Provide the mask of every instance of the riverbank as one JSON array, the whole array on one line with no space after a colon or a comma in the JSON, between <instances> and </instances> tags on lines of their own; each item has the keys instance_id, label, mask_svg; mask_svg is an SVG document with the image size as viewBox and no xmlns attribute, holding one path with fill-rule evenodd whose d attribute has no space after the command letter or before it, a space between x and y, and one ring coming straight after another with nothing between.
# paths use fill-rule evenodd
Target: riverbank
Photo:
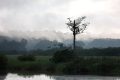
<instances>
[{"instance_id":1,"label":"riverbank","mask_svg":"<svg viewBox=\"0 0 120 80\"><path fill-rule=\"evenodd\" d=\"M51 61L52 56L35 56L35 60L31 61L21 61L19 60L17 55L9 55L11 56L7 56L8 62L7 60L7 64L6 71L8 72L26 74L34 73L38 74L43 73L43 74L47 74L64 75L62 74L67 75L94 75L111 76L120 76L120 57L118 56L110 56L106 57L88 56L80 57L77 59L69 62L55 63Z\"/></svg>"}]
</instances>

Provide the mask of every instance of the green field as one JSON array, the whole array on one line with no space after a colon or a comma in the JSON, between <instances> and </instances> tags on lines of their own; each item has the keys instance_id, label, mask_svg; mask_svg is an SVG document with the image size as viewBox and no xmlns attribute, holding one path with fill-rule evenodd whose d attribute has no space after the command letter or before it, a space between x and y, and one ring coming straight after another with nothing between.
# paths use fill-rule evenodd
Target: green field
<instances>
[{"instance_id":1,"label":"green field","mask_svg":"<svg viewBox=\"0 0 120 80\"><path fill-rule=\"evenodd\" d=\"M35 56L35 60L33 61L21 61L17 58L21 55L7 55L7 60L8 58L7 65L7 70L8 72L17 73L27 73L25 74L29 73L27 74L33 73L37 73L54 74L66 74L77 75L75 74L80 75L109 75L120 76L120 56L105 56L107 57L99 56L84 56L84 57L82 56L75 60L70 61L66 62L55 63L51 61L52 56Z\"/></svg>"},{"instance_id":2,"label":"green field","mask_svg":"<svg viewBox=\"0 0 120 80\"><path fill-rule=\"evenodd\" d=\"M46 68L47 65L50 64L49 58L50 60L51 56L36 56L36 60L34 61L22 61L18 60L18 56L16 55L9 55L7 56L8 60L8 64L7 68L8 66L8 71L12 72L16 72L17 70L17 72L22 71L29 72L27 71L39 72L43 72L43 68ZM42 70L41 68L42 66Z\"/></svg>"}]
</instances>

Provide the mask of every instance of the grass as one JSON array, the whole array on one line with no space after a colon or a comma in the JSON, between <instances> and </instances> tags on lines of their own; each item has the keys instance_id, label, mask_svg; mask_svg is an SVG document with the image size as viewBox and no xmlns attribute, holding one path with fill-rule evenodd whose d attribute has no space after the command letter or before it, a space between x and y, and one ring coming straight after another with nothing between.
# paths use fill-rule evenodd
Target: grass
<instances>
[{"instance_id":1,"label":"grass","mask_svg":"<svg viewBox=\"0 0 120 80\"><path fill-rule=\"evenodd\" d=\"M9 55L7 56L8 60L8 66L7 66L10 72L13 71L20 71L18 70L25 71L36 71L40 72L46 68L46 65L50 63L49 58L50 60L51 56L36 56L36 60L34 61L19 61L18 59L18 55ZM41 69L42 66L43 69Z\"/></svg>"},{"instance_id":2,"label":"grass","mask_svg":"<svg viewBox=\"0 0 120 80\"><path fill-rule=\"evenodd\" d=\"M17 59L18 55L9 55L7 56L8 60L8 64L12 64L21 63L29 63L29 61L25 62L22 62ZM51 56L36 56L36 60L34 62L33 60L33 64L35 62L40 62L41 64L45 64L49 63L49 58L50 60ZM31 60L30 63L32 62Z\"/></svg>"},{"instance_id":3,"label":"grass","mask_svg":"<svg viewBox=\"0 0 120 80\"><path fill-rule=\"evenodd\" d=\"M64 68L66 67L67 70L68 68L65 66L70 63L58 63L56 64L51 62L50 59L53 56L36 56L35 55L36 59L35 61L22 61L18 60L18 56L20 55L7 55L8 61L8 71L11 72L17 72L19 73L20 71L24 73L27 72L32 73L28 71L31 71L37 73L37 72L40 73L60 74L64 74L63 71ZM111 75L119 75L120 71L120 56L112 56L104 57L100 56L102 57L98 56L100 57L94 56L83 56L85 57L80 57L80 63L72 63L73 65L69 67L73 67L77 64L83 65L83 67L90 70L94 70L96 68L97 70L97 65L94 64L98 64L104 66L106 66L102 68L104 68L107 69L111 71ZM90 73L91 74L97 74L97 72L93 72L95 73ZM109 66L109 67L105 67L107 66ZM106 65L107 64L109 65ZM114 68L111 68L112 67Z\"/></svg>"},{"instance_id":4,"label":"grass","mask_svg":"<svg viewBox=\"0 0 120 80\"><path fill-rule=\"evenodd\" d=\"M40 72L44 72L42 73L46 72L44 73L49 73L49 72L48 68L49 69L54 71L49 71L54 73L57 74L62 74L62 70L65 65L66 64L61 63L59 64L55 64L50 61L50 58L53 56L36 56L35 55L36 59L35 61L24 61L26 62L22 61L19 61L18 58L19 55L7 55L8 61L8 66L7 66L9 70L7 71L12 72L17 72L21 71L22 72L26 72L27 70L31 71L32 69L36 74L38 70L39 73ZM36 68L37 70L33 70ZM31 70L28 69L31 68Z\"/></svg>"},{"instance_id":5,"label":"grass","mask_svg":"<svg viewBox=\"0 0 120 80\"><path fill-rule=\"evenodd\" d=\"M42 64L46 64L50 63L49 59L53 56L36 56L36 61L40 62Z\"/></svg>"}]
</instances>

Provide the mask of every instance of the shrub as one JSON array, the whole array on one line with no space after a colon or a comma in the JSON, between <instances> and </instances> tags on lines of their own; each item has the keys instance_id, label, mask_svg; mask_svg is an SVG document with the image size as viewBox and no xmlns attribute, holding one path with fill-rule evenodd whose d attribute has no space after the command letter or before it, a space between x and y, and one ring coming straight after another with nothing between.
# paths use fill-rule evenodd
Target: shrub
<instances>
[{"instance_id":1,"label":"shrub","mask_svg":"<svg viewBox=\"0 0 120 80\"><path fill-rule=\"evenodd\" d=\"M48 64L46 69L48 73L55 73L56 69L56 64L52 63L50 63Z\"/></svg>"},{"instance_id":2,"label":"shrub","mask_svg":"<svg viewBox=\"0 0 120 80\"><path fill-rule=\"evenodd\" d=\"M82 59L77 59L75 60L70 63L66 64L66 65L63 69L63 73L68 74L75 74L73 75L78 74L83 74L81 75L85 74L89 74L87 73L89 72L87 67L85 66L89 64L83 63L85 62L80 60Z\"/></svg>"},{"instance_id":3,"label":"shrub","mask_svg":"<svg viewBox=\"0 0 120 80\"><path fill-rule=\"evenodd\" d=\"M35 56L31 55L22 55L18 57L18 60L23 61L35 61L36 57L35 59Z\"/></svg>"},{"instance_id":4,"label":"shrub","mask_svg":"<svg viewBox=\"0 0 120 80\"><path fill-rule=\"evenodd\" d=\"M5 71L7 67L7 62L8 60L6 56L4 55L0 55L0 73L1 75L4 71L5 73Z\"/></svg>"},{"instance_id":5,"label":"shrub","mask_svg":"<svg viewBox=\"0 0 120 80\"><path fill-rule=\"evenodd\" d=\"M33 63L35 64L30 64L32 65L27 66L25 70L30 71L37 72L41 72L41 64L39 63Z\"/></svg>"},{"instance_id":6,"label":"shrub","mask_svg":"<svg viewBox=\"0 0 120 80\"><path fill-rule=\"evenodd\" d=\"M67 63L63 69L63 73L68 74L76 74L81 75L82 73L82 75L86 74L89 75L87 74L96 75L105 75L109 76L114 75L118 75L119 77L120 73L120 62L119 58L117 58L111 57L113 58L107 57L95 57L97 58L91 57L83 57L79 58L75 60L74 59L71 63Z\"/></svg>"},{"instance_id":7,"label":"shrub","mask_svg":"<svg viewBox=\"0 0 120 80\"><path fill-rule=\"evenodd\" d=\"M77 57L76 56L73 52L73 51L66 49L64 50L55 52L52 58L51 57L51 61L57 63L68 62L73 60Z\"/></svg>"}]
</instances>

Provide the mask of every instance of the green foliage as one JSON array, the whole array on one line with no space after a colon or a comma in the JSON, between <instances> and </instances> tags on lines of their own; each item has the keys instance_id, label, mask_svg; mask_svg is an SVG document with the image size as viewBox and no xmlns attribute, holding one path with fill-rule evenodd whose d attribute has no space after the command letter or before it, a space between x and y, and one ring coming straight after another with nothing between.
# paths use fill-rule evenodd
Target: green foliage
<instances>
[{"instance_id":1,"label":"green foliage","mask_svg":"<svg viewBox=\"0 0 120 80\"><path fill-rule=\"evenodd\" d=\"M62 61L63 62L59 62L59 64L54 62L49 61L49 58L50 60L51 56L36 56L35 55L36 59L35 61L20 61L18 60L18 56L14 56L16 55L12 56L7 56L8 58L8 64L7 68L9 71L9 72L13 71L18 72L20 71L24 73L28 72L29 73L35 72L36 73L40 73L57 74L69 74L74 75L72 74L83 75L109 75L109 76L111 75L120 76L120 57L118 56L109 56L105 57L101 56L82 56L78 58L78 56L76 59L76 57L72 60L70 60L66 62Z\"/></svg>"},{"instance_id":2,"label":"green foliage","mask_svg":"<svg viewBox=\"0 0 120 80\"><path fill-rule=\"evenodd\" d=\"M87 64L88 63L83 62L85 61L81 59L77 59L73 61L72 62L67 64L63 70L64 73L69 74L83 74L81 75L86 74L88 73Z\"/></svg>"},{"instance_id":3,"label":"green foliage","mask_svg":"<svg viewBox=\"0 0 120 80\"><path fill-rule=\"evenodd\" d=\"M63 69L63 73L68 74L74 74L85 75L83 74L92 75L120 75L120 59L116 57L115 58L113 57L80 57L79 59L75 60L70 63L66 64L66 65Z\"/></svg>"},{"instance_id":4,"label":"green foliage","mask_svg":"<svg viewBox=\"0 0 120 80\"><path fill-rule=\"evenodd\" d=\"M73 52L73 51L66 49L64 50L55 52L52 58L51 59L52 62L59 63L69 62L75 59L76 57L76 56Z\"/></svg>"},{"instance_id":5,"label":"green foliage","mask_svg":"<svg viewBox=\"0 0 120 80\"><path fill-rule=\"evenodd\" d=\"M34 55L35 59L34 61L28 60L30 61L26 60L28 61L24 60L26 61L21 60L23 61L18 60L18 57L20 56L15 55L11 55L7 56L8 58L8 71L11 72L26 73L43 73L44 71L44 73L48 70L46 69L50 66L49 63L50 65L49 58L51 58L51 56L35 56Z\"/></svg>"},{"instance_id":6,"label":"green foliage","mask_svg":"<svg viewBox=\"0 0 120 80\"><path fill-rule=\"evenodd\" d=\"M56 71L56 66L58 66L54 63L48 63L48 64L46 69L47 73L55 73Z\"/></svg>"},{"instance_id":7,"label":"green foliage","mask_svg":"<svg viewBox=\"0 0 120 80\"><path fill-rule=\"evenodd\" d=\"M22 56L18 56L18 60L23 61L35 61L36 57L35 59L35 56L31 55L20 55Z\"/></svg>"},{"instance_id":8,"label":"green foliage","mask_svg":"<svg viewBox=\"0 0 120 80\"><path fill-rule=\"evenodd\" d=\"M84 49L85 48L81 49L83 48L79 49L81 48L76 49L76 53L80 56L120 56L120 48L118 46L117 48L113 47L114 48L110 47L108 48L96 48Z\"/></svg>"},{"instance_id":9,"label":"green foliage","mask_svg":"<svg viewBox=\"0 0 120 80\"><path fill-rule=\"evenodd\" d=\"M7 61L8 61L6 56L4 55L0 55L0 74L6 73L5 72L7 67Z\"/></svg>"},{"instance_id":10,"label":"green foliage","mask_svg":"<svg viewBox=\"0 0 120 80\"><path fill-rule=\"evenodd\" d=\"M78 54L80 56L120 56L120 47L116 47L102 48L93 48L87 49L80 47L76 47L76 52L75 50L76 54ZM35 55L44 56L53 56L55 52L59 52L63 50L64 49L65 49L65 47L63 48L57 48L45 50L35 50L27 52L23 51L14 51L16 50L10 51L0 51L0 55L2 53L10 55L16 55L27 54L27 53Z\"/></svg>"},{"instance_id":11,"label":"green foliage","mask_svg":"<svg viewBox=\"0 0 120 80\"><path fill-rule=\"evenodd\" d=\"M41 72L41 68L42 70L41 65L40 63L32 63L34 64L30 64L29 66L26 66L25 70L28 71L37 72Z\"/></svg>"}]
</instances>

